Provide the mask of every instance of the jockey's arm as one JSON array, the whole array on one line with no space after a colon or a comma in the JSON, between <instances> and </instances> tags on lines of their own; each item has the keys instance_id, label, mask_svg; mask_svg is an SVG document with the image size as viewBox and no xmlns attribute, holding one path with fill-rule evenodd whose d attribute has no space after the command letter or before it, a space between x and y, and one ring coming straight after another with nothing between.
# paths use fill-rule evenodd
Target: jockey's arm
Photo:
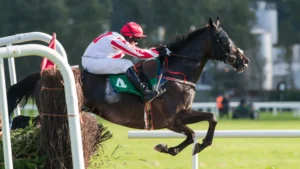
<instances>
[{"instance_id":1,"label":"jockey's arm","mask_svg":"<svg viewBox=\"0 0 300 169\"><path fill-rule=\"evenodd\" d=\"M141 49L137 47L132 46L130 43L124 40L120 39L115 39L117 40L112 40L111 43L112 44L114 48L118 49L129 55L140 58L149 58L158 57L159 55L158 51L154 49L149 50L147 49Z\"/></svg>"}]
</instances>

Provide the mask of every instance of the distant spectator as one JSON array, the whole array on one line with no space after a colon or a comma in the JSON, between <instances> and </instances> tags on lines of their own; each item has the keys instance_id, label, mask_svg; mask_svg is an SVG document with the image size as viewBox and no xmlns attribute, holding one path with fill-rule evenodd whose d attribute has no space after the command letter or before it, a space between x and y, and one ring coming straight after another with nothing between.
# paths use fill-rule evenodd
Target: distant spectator
<instances>
[{"instance_id":1,"label":"distant spectator","mask_svg":"<svg viewBox=\"0 0 300 169\"><path fill-rule=\"evenodd\" d=\"M218 108L220 115L223 107L222 100L223 102L223 97L224 96L220 95L216 98L217 109Z\"/></svg>"},{"instance_id":2,"label":"distant spectator","mask_svg":"<svg viewBox=\"0 0 300 169\"><path fill-rule=\"evenodd\" d=\"M247 106L245 99L241 99L240 101L240 105L236 107L234 111L233 112L232 118L234 119L247 118L251 118L251 116L253 117L255 116L251 115L252 113L251 108L250 108L248 104Z\"/></svg>"},{"instance_id":3,"label":"distant spectator","mask_svg":"<svg viewBox=\"0 0 300 169\"><path fill-rule=\"evenodd\" d=\"M225 116L228 118L229 118L229 95L226 94L223 98L222 103L221 101L222 105L222 108L220 112L220 116L221 118Z\"/></svg>"},{"instance_id":4,"label":"distant spectator","mask_svg":"<svg viewBox=\"0 0 300 169\"><path fill-rule=\"evenodd\" d=\"M219 111L219 114L221 118L225 116L228 118L229 116L229 96L227 95L221 96L223 95L219 95L216 99L216 103Z\"/></svg>"}]
</instances>

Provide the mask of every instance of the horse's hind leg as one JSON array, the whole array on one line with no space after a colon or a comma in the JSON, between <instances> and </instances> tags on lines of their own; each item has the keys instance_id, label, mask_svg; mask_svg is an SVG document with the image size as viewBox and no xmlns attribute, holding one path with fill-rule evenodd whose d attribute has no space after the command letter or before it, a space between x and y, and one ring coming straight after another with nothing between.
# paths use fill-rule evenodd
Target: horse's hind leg
<instances>
[{"instance_id":1,"label":"horse's hind leg","mask_svg":"<svg viewBox=\"0 0 300 169\"><path fill-rule=\"evenodd\" d=\"M215 117L212 113L195 111L193 110L186 110L177 114L174 120L173 119L174 123L169 129L176 132L184 134L187 136L186 140L177 146L175 147L169 148L168 149L166 145L157 145L155 149L161 152L168 153L172 155L176 155L186 147L194 142L195 135L193 131L186 126L184 125L186 124L190 124L202 121L208 121L209 125L207 133L204 139L202 144L196 143L195 147L194 148L193 155L198 153L200 152L212 144L215 128L217 123L217 119Z\"/></svg>"},{"instance_id":2,"label":"horse's hind leg","mask_svg":"<svg viewBox=\"0 0 300 169\"><path fill-rule=\"evenodd\" d=\"M172 130L172 131L186 135L187 137L183 142L178 145L174 147L168 148L166 144L159 144L155 147L155 151L156 150L160 152L169 154L174 156L176 155L189 145L193 143L194 141L195 134L193 130L184 125L180 125L182 126L176 126L168 127L168 129Z\"/></svg>"},{"instance_id":3,"label":"horse's hind leg","mask_svg":"<svg viewBox=\"0 0 300 169\"><path fill-rule=\"evenodd\" d=\"M207 133L204 139L202 144L197 143L194 148L193 155L198 153L200 152L208 146L212 144L213 137L214 135L215 127L217 123L217 120L213 114L211 113L202 112L190 110L186 110L177 114L175 118L173 119L173 123L168 129L185 135L188 137L182 143L177 146L169 148L168 149L166 144L160 144L155 147L155 151L156 150L160 152L167 153L172 155L176 155L186 147L194 142L195 136L195 135L194 131L184 125L186 124L190 124L202 121L208 121L209 125Z\"/></svg>"}]
</instances>

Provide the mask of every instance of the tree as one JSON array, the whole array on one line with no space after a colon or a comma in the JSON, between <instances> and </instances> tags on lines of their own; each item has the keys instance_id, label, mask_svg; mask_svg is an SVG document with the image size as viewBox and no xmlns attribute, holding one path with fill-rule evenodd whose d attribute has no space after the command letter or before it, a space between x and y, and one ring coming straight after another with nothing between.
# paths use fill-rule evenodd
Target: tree
<instances>
[{"instance_id":1,"label":"tree","mask_svg":"<svg viewBox=\"0 0 300 169\"><path fill-rule=\"evenodd\" d=\"M109 19L111 10L110 0L87 0L84 2L77 0L25 0L27 1L14 0L6 1L0 0L1 2L0 8L1 12L0 22L2 23L0 31L0 36L2 37L22 33L37 31L51 34L56 31L57 38L63 45L67 53L70 64L81 64L81 57L84 52L84 50L95 37L104 31ZM16 59L16 63L18 79L22 78L33 72L39 71L39 65L41 61L41 58L33 57L27 57L25 58Z\"/></svg>"},{"instance_id":2,"label":"tree","mask_svg":"<svg viewBox=\"0 0 300 169\"><path fill-rule=\"evenodd\" d=\"M278 29L279 37L279 41L278 45L288 47L296 43L299 43L300 39L300 33L299 35L300 29L299 17L300 13L299 9L300 7L300 1L296 0L266 0L266 1L275 3L278 13L278 23L279 31Z\"/></svg>"},{"instance_id":3,"label":"tree","mask_svg":"<svg viewBox=\"0 0 300 169\"><path fill-rule=\"evenodd\" d=\"M153 0L153 13L155 17L155 21L160 25L165 26L168 37L174 37L178 32L181 33L188 30L190 26L194 25L199 28L204 27L208 22L208 18L211 17L214 19L218 16L221 16L221 25L228 33L236 43L240 45L241 48L249 48L253 44L254 40L250 33L251 24L254 19L254 15L252 11L250 11L249 6L251 1L249 0L238 1L224 0L201 0L197 1L187 0L183 1L179 0L167 1Z\"/></svg>"},{"instance_id":4,"label":"tree","mask_svg":"<svg viewBox=\"0 0 300 169\"><path fill-rule=\"evenodd\" d=\"M79 64L80 66L82 56L86 48L93 40L95 38L106 31L111 13L111 2L108 0L85 0L84 2L80 0L66 0L66 6L69 12L68 24L65 24L66 36L63 40L64 46L68 49L67 52L70 59L70 64Z\"/></svg>"},{"instance_id":5,"label":"tree","mask_svg":"<svg viewBox=\"0 0 300 169\"><path fill-rule=\"evenodd\" d=\"M65 6L63 0L45 0L41 1L35 0L28 0L24 1L14 0L7 1L1 2L0 8L1 12L0 23L1 21L0 37L3 37L17 34L30 32L37 31L44 32L50 34L53 32L57 32L59 37L64 30L64 24L67 20L67 10ZM16 59L16 64L18 79L27 75L32 72L39 70L39 65L41 61L41 58L33 57L28 57L24 58L20 58ZM6 65L6 71L8 68Z\"/></svg>"}]
</instances>

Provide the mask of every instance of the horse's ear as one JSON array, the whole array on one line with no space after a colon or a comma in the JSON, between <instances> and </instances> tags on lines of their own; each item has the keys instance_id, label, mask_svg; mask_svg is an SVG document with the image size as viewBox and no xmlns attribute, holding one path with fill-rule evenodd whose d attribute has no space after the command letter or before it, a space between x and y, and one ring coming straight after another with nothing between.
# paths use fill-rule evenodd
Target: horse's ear
<instances>
[{"instance_id":1,"label":"horse's ear","mask_svg":"<svg viewBox=\"0 0 300 169\"><path fill-rule=\"evenodd\" d=\"M209 19L209 25L212 29L216 30L216 26L214 22L213 23L211 16Z\"/></svg>"},{"instance_id":2,"label":"horse's ear","mask_svg":"<svg viewBox=\"0 0 300 169\"><path fill-rule=\"evenodd\" d=\"M216 23L217 28L220 24L220 17L218 15L216 22Z\"/></svg>"}]
</instances>

